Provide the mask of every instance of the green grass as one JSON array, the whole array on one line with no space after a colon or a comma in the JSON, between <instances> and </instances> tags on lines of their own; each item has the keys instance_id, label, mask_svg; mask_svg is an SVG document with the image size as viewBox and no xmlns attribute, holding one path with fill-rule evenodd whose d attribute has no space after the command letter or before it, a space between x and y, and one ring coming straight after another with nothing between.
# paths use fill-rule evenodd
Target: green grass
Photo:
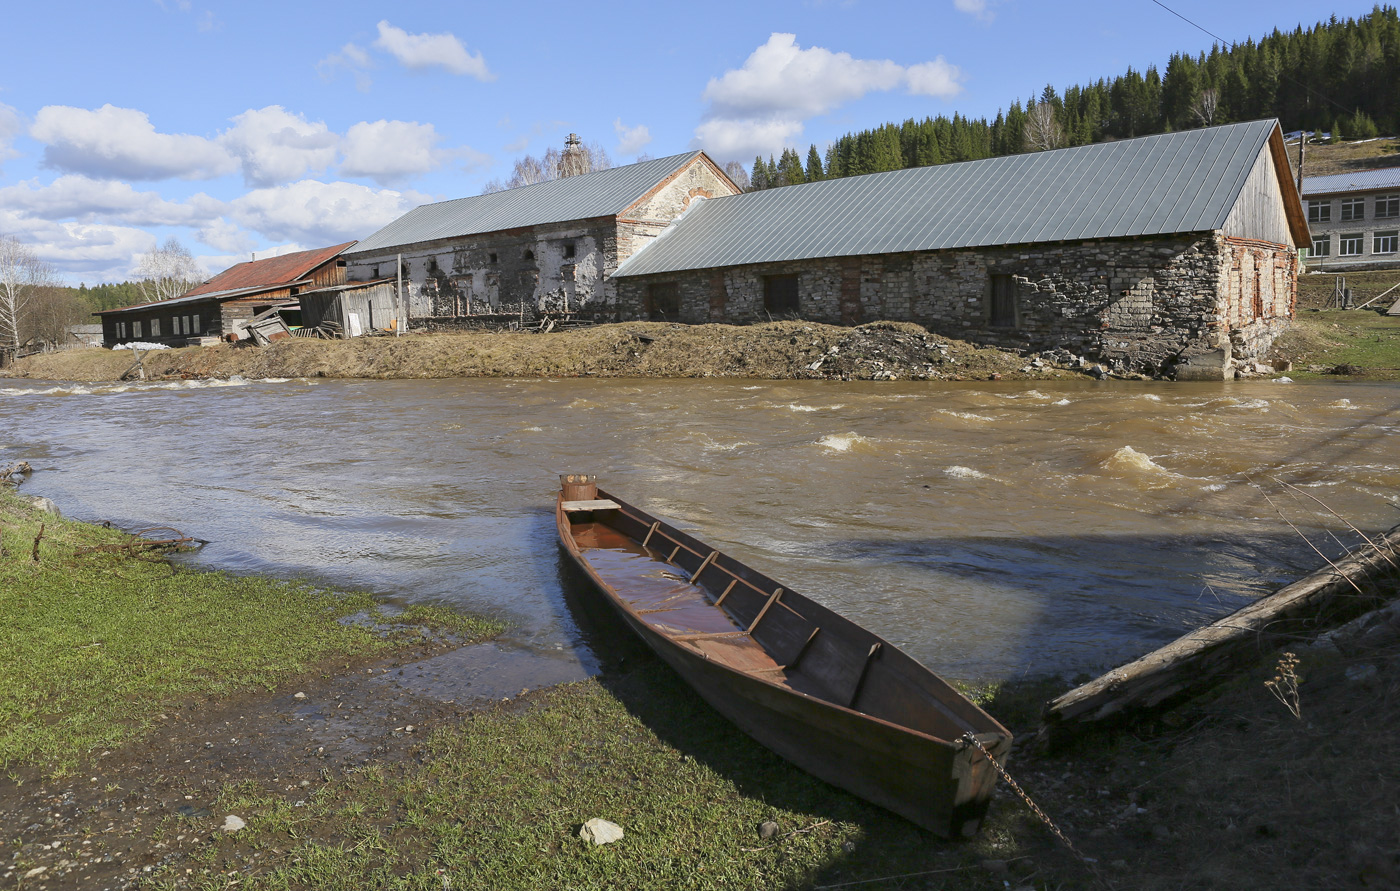
<instances>
[{"instance_id":1,"label":"green grass","mask_svg":"<svg viewBox=\"0 0 1400 891\"><path fill-rule=\"evenodd\" d=\"M414 760L401 764L373 764L318 786L301 807L271 787L247 782L224 790L216 812L240 814L249 826L235 837L219 839L154 882L158 888L225 888L230 872L238 873L246 889L441 889L444 875L454 889L707 889L792 888L939 869L939 888L986 888L980 858L1007 857L1018 815L1005 807L972 843L948 843L801 772L753 742L698 699L665 665L645 656L626 674L551 688L512 703L502 703L431 735ZM576 837L580 824L593 817L612 820L626 831L621 842L594 848ZM776 837L763 841L757 827L770 819L780 826ZM251 875L242 870L260 853Z\"/></svg>"},{"instance_id":2,"label":"green grass","mask_svg":"<svg viewBox=\"0 0 1400 891\"><path fill-rule=\"evenodd\" d=\"M369 656L398 644L392 629L426 625L466 637L482 637L501 630L493 623L420 607L393 618L382 617L368 594L338 595L305 583L241 577L178 568L158 557L109 552L78 554L81 549L131 541L122 532L42 515L0 486L0 766L29 762L52 774L66 774L87 752L112 747L143 732L161 711L182 700L264 689L333 660ZM341 619L362 612L376 618L373 624L342 623ZM38 563L31 557L42 524Z\"/></svg>"},{"instance_id":3,"label":"green grass","mask_svg":"<svg viewBox=\"0 0 1400 891\"><path fill-rule=\"evenodd\" d=\"M1313 379L1332 376L1331 370L1347 364L1362 370L1355 376L1370 380L1400 380L1400 317L1390 317L1370 311L1326 310L1300 313L1292 326L1275 344L1274 354L1291 360L1295 365L1288 375L1298 379Z\"/></svg>"}]
</instances>

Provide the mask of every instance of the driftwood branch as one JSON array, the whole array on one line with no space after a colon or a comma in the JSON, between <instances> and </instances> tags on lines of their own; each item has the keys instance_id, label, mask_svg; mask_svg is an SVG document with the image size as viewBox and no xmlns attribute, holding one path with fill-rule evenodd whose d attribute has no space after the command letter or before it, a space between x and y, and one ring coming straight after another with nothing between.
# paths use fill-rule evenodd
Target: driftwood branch
<instances>
[{"instance_id":1,"label":"driftwood branch","mask_svg":"<svg viewBox=\"0 0 1400 891\"><path fill-rule=\"evenodd\" d=\"M189 536L174 528L162 526L136 530L131 533L131 539L125 542L77 549L74 553L78 556L96 553L124 553L131 556L147 552L202 547L207 541ZM155 538L156 534L164 537Z\"/></svg>"},{"instance_id":2,"label":"driftwood branch","mask_svg":"<svg viewBox=\"0 0 1400 891\"><path fill-rule=\"evenodd\" d=\"M1045 707L1039 741L1054 744L1093 726L1124 720L1206 688L1231 671L1256 661L1259 653L1306 630L1316 630L1318 614L1349 599L1349 614L1363 611L1368 599L1357 596L1359 583L1393 571L1395 554L1400 553L1400 529L1396 529L1324 568L1174 642L1060 696Z\"/></svg>"}]
</instances>

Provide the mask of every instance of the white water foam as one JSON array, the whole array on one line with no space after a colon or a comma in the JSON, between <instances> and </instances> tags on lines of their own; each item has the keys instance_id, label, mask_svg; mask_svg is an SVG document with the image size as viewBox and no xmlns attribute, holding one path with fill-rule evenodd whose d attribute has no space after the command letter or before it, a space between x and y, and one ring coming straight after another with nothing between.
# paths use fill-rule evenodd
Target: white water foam
<instances>
[{"instance_id":1,"label":"white water foam","mask_svg":"<svg viewBox=\"0 0 1400 891\"><path fill-rule=\"evenodd\" d=\"M969 467L956 465L945 467L944 474L952 478L963 479L987 479L988 475Z\"/></svg>"},{"instance_id":2,"label":"white water foam","mask_svg":"<svg viewBox=\"0 0 1400 891\"><path fill-rule=\"evenodd\" d=\"M247 386L252 383L259 382L278 383L289 379L269 379L265 381L250 381L237 376L226 380L216 379L161 382L140 382L105 384L74 384L43 388L0 388L0 395L13 396L73 396L106 395L155 391L192 390Z\"/></svg>"},{"instance_id":3,"label":"white water foam","mask_svg":"<svg viewBox=\"0 0 1400 891\"><path fill-rule=\"evenodd\" d=\"M867 445L871 442L865 437L855 433L848 433L844 434L829 434L822 437L816 444L831 451L840 452L851 451L854 447Z\"/></svg>"},{"instance_id":4,"label":"white water foam","mask_svg":"<svg viewBox=\"0 0 1400 891\"><path fill-rule=\"evenodd\" d=\"M1136 450L1130 446L1123 446L1100 464L1103 468L1111 471L1159 474L1172 474L1169 470L1159 465L1149 456Z\"/></svg>"}]
</instances>

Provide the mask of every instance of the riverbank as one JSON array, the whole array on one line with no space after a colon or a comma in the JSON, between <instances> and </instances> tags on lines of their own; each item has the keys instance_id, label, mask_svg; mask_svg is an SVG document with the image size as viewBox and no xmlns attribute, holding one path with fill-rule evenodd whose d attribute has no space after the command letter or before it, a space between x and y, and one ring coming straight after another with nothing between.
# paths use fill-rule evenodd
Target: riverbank
<instances>
[{"instance_id":1,"label":"riverbank","mask_svg":"<svg viewBox=\"0 0 1400 891\"><path fill-rule=\"evenodd\" d=\"M606 325L548 333L486 331L361 338L333 341L296 338L264 347L224 344L144 353L143 363L148 378L399 378L506 377L717 378L871 380L936 380L1051 379L1082 376L1092 367L1064 353L1052 359L1035 359L937 336L909 323L875 323L854 328L799 322L777 322L748 326L708 325L692 326L641 322ZM10 376L53 380L116 381L133 369L130 351L77 350L26 358L7 371Z\"/></svg>"},{"instance_id":2,"label":"riverbank","mask_svg":"<svg viewBox=\"0 0 1400 891\"><path fill-rule=\"evenodd\" d=\"M1400 782L1400 649L1327 651L1298 648L1296 714L1265 685L1278 676L1274 655L1184 708L1112 736L1097 735L1055 755L1016 752L1010 770L1088 860L1073 855L1003 786L982 834L967 843L947 843L796 770L736 732L630 636L607 634L599 677L490 702L447 702L418 695L400 680L427 671L443 637L384 638L336 620L365 604L298 587L179 570L164 560L123 551L130 539L108 530L60 521L1 495L4 513L0 581L7 641L0 654L7 736L56 740L15 750L0 781L0 822L7 826L0 888L290 888L531 888L983 888L1397 887L1400 871L1392 843L1400 828L1389 790ZM1058 683L1022 683L969 690L1021 737L1036 729L1040 704L1063 689ZM596 849L576 838L579 824L595 816L623 826L624 840ZM70 716L106 711L125 729L111 740L73 732ZM151 694L112 696L107 671L142 677ZM218 637L237 628L239 645L220 655ZM241 601L260 610L291 610L265 619L239 610ZM143 723L130 720L132 709L158 709ZM79 555L80 547L120 547Z\"/></svg>"},{"instance_id":3,"label":"riverbank","mask_svg":"<svg viewBox=\"0 0 1400 891\"><path fill-rule=\"evenodd\" d=\"M475 377L736 378L779 380L1050 380L1108 376L1105 368L1065 350L1023 355L938 336L910 323L874 323L853 328L802 322L777 322L748 326L623 323L549 333L482 331L459 333L412 333L401 338L371 337L334 341L295 338L265 347L227 344L145 352L140 362L147 379L308 378L414 379ZM1303 311L1273 351L1293 376L1343 375L1371 380L1400 380L1400 320L1371 312ZM67 381L115 381L137 373L131 352L89 349L26 357L0 376Z\"/></svg>"}]
</instances>

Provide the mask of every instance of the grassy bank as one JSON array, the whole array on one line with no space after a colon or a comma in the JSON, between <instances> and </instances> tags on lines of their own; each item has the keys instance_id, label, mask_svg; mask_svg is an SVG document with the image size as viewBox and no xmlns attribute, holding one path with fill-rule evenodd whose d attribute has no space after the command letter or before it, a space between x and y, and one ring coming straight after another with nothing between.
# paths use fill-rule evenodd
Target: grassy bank
<instances>
[{"instance_id":1,"label":"grassy bank","mask_svg":"<svg viewBox=\"0 0 1400 891\"><path fill-rule=\"evenodd\" d=\"M1369 308L1383 311L1400 298L1400 289L1390 291L1400 280L1400 269L1352 272L1317 272L1299 276L1298 305L1299 310L1316 309L1329 309L1333 307L1338 278L1345 279L1345 287L1351 290L1354 305L1360 305L1379 297Z\"/></svg>"},{"instance_id":2,"label":"grassy bank","mask_svg":"<svg viewBox=\"0 0 1400 891\"><path fill-rule=\"evenodd\" d=\"M415 628L426 622L442 627L444 618L431 613L379 619L381 629L340 621L350 615L378 612L369 595L334 595L305 584L181 569L158 555L130 553L133 538L117 530L62 519L38 511L6 487L0 485L0 766L30 763L53 775L68 772L89 752L117 746L146 732L162 711L192 698L219 697L250 690L267 690L298 674L387 651L400 641L382 628ZM500 630L489 622L452 617L450 631L479 637Z\"/></svg>"},{"instance_id":3,"label":"grassy bank","mask_svg":"<svg viewBox=\"0 0 1400 891\"><path fill-rule=\"evenodd\" d=\"M1275 343L1274 354L1294 363L1289 375L1297 379L1335 378L1339 376L1376 381L1400 380L1400 317L1390 317L1369 311L1325 310L1301 313L1296 323Z\"/></svg>"}]
</instances>

